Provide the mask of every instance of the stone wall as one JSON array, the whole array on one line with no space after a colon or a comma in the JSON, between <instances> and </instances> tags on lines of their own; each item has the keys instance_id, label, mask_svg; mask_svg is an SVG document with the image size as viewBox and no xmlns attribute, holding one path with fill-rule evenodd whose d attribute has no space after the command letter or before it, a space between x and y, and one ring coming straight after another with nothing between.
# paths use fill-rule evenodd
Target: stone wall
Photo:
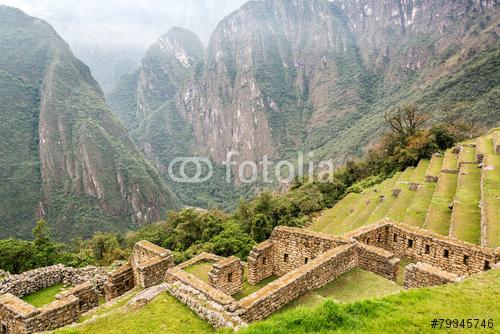
<instances>
[{"instance_id":1,"label":"stone wall","mask_svg":"<svg viewBox=\"0 0 500 334\"><path fill-rule=\"evenodd\" d=\"M278 276L283 275L300 267L312 260L323 253L341 245L346 244L346 241L327 234L317 233L298 228L279 226L274 229L270 238L274 245L273 256L273 273Z\"/></svg>"},{"instance_id":2,"label":"stone wall","mask_svg":"<svg viewBox=\"0 0 500 334\"><path fill-rule=\"evenodd\" d=\"M134 272L131 265L128 263L109 273L107 281L104 288L105 297L107 301L111 300L117 297L134 288Z\"/></svg>"},{"instance_id":3,"label":"stone wall","mask_svg":"<svg viewBox=\"0 0 500 334\"><path fill-rule=\"evenodd\" d=\"M398 275L400 259L398 258L392 253L380 248L367 245L360 243L356 243L358 255L358 267L368 271L370 271L382 276L390 280L395 281Z\"/></svg>"},{"instance_id":4,"label":"stone wall","mask_svg":"<svg viewBox=\"0 0 500 334\"><path fill-rule=\"evenodd\" d=\"M93 297L89 297L90 290L82 285L79 289L71 291L79 294L85 299L82 304L80 299L69 291L65 292L64 295L60 295L57 300L47 305L40 308L36 308L17 297L9 293L0 295L0 324L7 333L18 334L41 332L52 330L68 325L76 321L78 316L88 310L91 305L96 306L98 304L93 302L93 298L98 295L94 288ZM79 305L83 305L87 308L82 309Z\"/></svg>"},{"instance_id":5,"label":"stone wall","mask_svg":"<svg viewBox=\"0 0 500 334\"><path fill-rule=\"evenodd\" d=\"M95 287L91 282L87 282L78 285L56 296L57 299L63 299L68 296L72 295L76 296L79 300L79 310L80 314L88 311L98 306L99 302L100 295L98 291Z\"/></svg>"},{"instance_id":6,"label":"stone wall","mask_svg":"<svg viewBox=\"0 0 500 334\"><path fill-rule=\"evenodd\" d=\"M283 276L272 282L260 290L240 300L240 304L244 311L241 317L247 322L251 322L263 319L291 301L297 298L308 291L319 288L328 283L340 275L356 267L357 265L357 247L352 244L335 248L320 255L303 265L298 269Z\"/></svg>"},{"instance_id":7,"label":"stone wall","mask_svg":"<svg viewBox=\"0 0 500 334\"><path fill-rule=\"evenodd\" d=\"M29 327L28 329L26 320L32 318L40 313L36 308L28 304L17 297L9 293L0 295L0 326L4 326L8 333L29 333L32 331Z\"/></svg>"},{"instance_id":8,"label":"stone wall","mask_svg":"<svg viewBox=\"0 0 500 334\"><path fill-rule=\"evenodd\" d=\"M167 269L174 266L173 254L170 251L146 241L141 241L135 244L133 253L132 264L135 280L135 285L145 288L162 283Z\"/></svg>"},{"instance_id":9,"label":"stone wall","mask_svg":"<svg viewBox=\"0 0 500 334\"><path fill-rule=\"evenodd\" d=\"M239 258L233 256L223 259L215 263L212 268L208 274L209 282L211 286L224 292L229 295L234 295L242 290L243 284L244 268Z\"/></svg>"},{"instance_id":10,"label":"stone wall","mask_svg":"<svg viewBox=\"0 0 500 334\"><path fill-rule=\"evenodd\" d=\"M249 254L247 261L247 276L248 283L254 285L264 279L273 275L274 269L274 245L271 240L267 240L263 242L253 247L253 248Z\"/></svg>"},{"instance_id":11,"label":"stone wall","mask_svg":"<svg viewBox=\"0 0 500 334\"><path fill-rule=\"evenodd\" d=\"M40 313L32 319L28 319L28 328L32 328L32 332L40 332L52 330L68 325L76 321L77 318L81 313L79 309L79 301L77 297L73 295L70 295L66 297L58 300L39 309Z\"/></svg>"},{"instance_id":12,"label":"stone wall","mask_svg":"<svg viewBox=\"0 0 500 334\"><path fill-rule=\"evenodd\" d=\"M216 328L226 327L233 328L238 328L246 325L239 315L243 312L240 307L238 302L229 295L220 290L215 288L193 275L186 272L178 267L170 268L166 273L165 280L167 284L169 293L183 303L190 307L196 314Z\"/></svg>"},{"instance_id":13,"label":"stone wall","mask_svg":"<svg viewBox=\"0 0 500 334\"><path fill-rule=\"evenodd\" d=\"M22 297L52 286L61 283L68 285L77 285L84 282L93 282L98 288L103 286L107 274L105 269L91 266L83 268L72 268L59 264L51 266L40 268L28 271L18 275L10 275L0 282L0 293L10 293L18 297Z\"/></svg>"},{"instance_id":14,"label":"stone wall","mask_svg":"<svg viewBox=\"0 0 500 334\"><path fill-rule=\"evenodd\" d=\"M211 261L216 262L224 259L225 258L210 253L204 252L203 252L188 260L181 263L181 264L177 265L177 268L179 268L183 269L195 264L199 262L207 261Z\"/></svg>"},{"instance_id":15,"label":"stone wall","mask_svg":"<svg viewBox=\"0 0 500 334\"><path fill-rule=\"evenodd\" d=\"M421 229L386 221L381 223L362 228L352 232L347 235L361 242L388 250L400 258L409 259L413 261L420 261L461 276L480 272L488 269L500 260L500 257L497 250L471 244L432 233Z\"/></svg>"},{"instance_id":16,"label":"stone wall","mask_svg":"<svg viewBox=\"0 0 500 334\"><path fill-rule=\"evenodd\" d=\"M139 263L144 263L148 262L153 259L162 258L168 257L173 254L168 250L154 244L145 240L137 242L134 246L133 255L134 262Z\"/></svg>"},{"instance_id":17,"label":"stone wall","mask_svg":"<svg viewBox=\"0 0 500 334\"><path fill-rule=\"evenodd\" d=\"M416 263L418 264L411 264L405 267L404 284L404 288L416 288L432 286L450 283L451 282L456 282L460 281L460 277L456 275L440 269L421 262Z\"/></svg>"}]
</instances>

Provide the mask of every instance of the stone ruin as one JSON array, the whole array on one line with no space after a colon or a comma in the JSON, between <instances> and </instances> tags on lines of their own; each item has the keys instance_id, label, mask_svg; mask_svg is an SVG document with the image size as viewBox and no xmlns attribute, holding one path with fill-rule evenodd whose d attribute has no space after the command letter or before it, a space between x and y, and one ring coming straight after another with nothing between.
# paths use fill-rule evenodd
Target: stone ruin
<instances>
[{"instance_id":1,"label":"stone ruin","mask_svg":"<svg viewBox=\"0 0 500 334\"><path fill-rule=\"evenodd\" d=\"M243 286L244 267L240 259L232 255L231 257L221 260L215 263L208 275L209 279L209 284L214 287L220 290L229 295L233 295L241 291Z\"/></svg>"},{"instance_id":2,"label":"stone ruin","mask_svg":"<svg viewBox=\"0 0 500 334\"><path fill-rule=\"evenodd\" d=\"M29 271L18 275L7 275L0 283L0 334L15 333L31 333L52 330L74 322L78 316L97 306L106 278L106 273L104 269L95 267L77 268L66 267L61 264ZM53 303L37 308L25 302L20 298L38 291L60 283L74 287L58 295Z\"/></svg>"},{"instance_id":3,"label":"stone ruin","mask_svg":"<svg viewBox=\"0 0 500 334\"><path fill-rule=\"evenodd\" d=\"M129 262L109 273L103 268L92 267L80 268L74 268L57 265L33 270L17 275L10 275L2 271L4 279L0 281L0 334L32 333L53 330L75 322L80 315L98 306L101 296L110 301L137 286L144 288L159 284L163 282L166 270L174 265L173 256L171 252L146 241L140 241L134 247L133 255ZM57 295L55 301L42 307L37 308L23 301L22 297L60 283L74 287Z\"/></svg>"},{"instance_id":4,"label":"stone ruin","mask_svg":"<svg viewBox=\"0 0 500 334\"><path fill-rule=\"evenodd\" d=\"M127 263L109 273L106 284L104 286L104 294L107 301L111 300L121 295L137 286L143 288L147 288L162 283L167 269L174 266L173 256L172 252L147 241L141 241L135 244L131 260Z\"/></svg>"},{"instance_id":5,"label":"stone ruin","mask_svg":"<svg viewBox=\"0 0 500 334\"><path fill-rule=\"evenodd\" d=\"M226 289L224 278L221 282L210 277L230 263L238 263L234 258L222 259L214 255L204 253L167 271L166 276L167 290L180 301L190 307L194 312L217 328L226 327L237 329L250 323L265 318L293 300L310 291L321 287L332 281L340 275L356 267L373 272L393 281L397 280L401 258L415 262L405 267L404 278L404 288L413 288L430 286L460 281L466 276L487 270L500 260L500 255L497 250L470 244L415 228L387 221L382 222L358 229L341 237L290 227L276 227L269 239L255 246L249 254L247 266L249 284L256 284L266 278L274 275L278 278L252 294L240 300L233 299L232 295L237 289ZM209 275L209 284L183 270L192 264L207 259L217 261ZM227 271L219 276L226 277Z\"/></svg>"},{"instance_id":6,"label":"stone ruin","mask_svg":"<svg viewBox=\"0 0 500 334\"><path fill-rule=\"evenodd\" d=\"M341 237L290 227L276 227L269 239L255 246L248 256L247 268L248 284L255 284L272 275L279 278L240 300L233 298L243 287L244 264L234 256L226 258L207 253L203 253L176 266L171 252L146 241L137 242L130 261L109 273L100 268L91 267L79 269L65 267L61 265L38 269L18 275L3 273L6 277L0 283L0 334L13 333L30 333L50 330L73 323L79 315L97 306L100 296L111 300L138 286L168 292L216 328L226 327L236 329L268 316L291 301L312 290L322 287L341 275L357 267L375 273L393 281L397 279L401 258L415 262L407 265L404 274L404 288L415 288L457 282L467 276L490 269L500 260L500 253L496 250L471 244L431 233L425 230L387 221L381 221L346 234ZM20 297L61 282L75 286L71 289L59 294L55 302L38 309L22 301ZM206 281L187 272L185 268L203 261L214 262ZM146 289L144 299L149 295Z\"/></svg>"}]
</instances>

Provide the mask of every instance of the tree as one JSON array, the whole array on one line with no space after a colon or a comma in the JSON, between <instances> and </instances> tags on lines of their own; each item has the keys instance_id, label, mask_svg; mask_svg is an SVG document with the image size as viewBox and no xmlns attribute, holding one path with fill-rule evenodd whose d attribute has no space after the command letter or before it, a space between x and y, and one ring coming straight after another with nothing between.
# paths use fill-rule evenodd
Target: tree
<instances>
[{"instance_id":1,"label":"tree","mask_svg":"<svg viewBox=\"0 0 500 334\"><path fill-rule=\"evenodd\" d=\"M243 231L239 225L233 222L229 222L224 225L224 231L210 240L212 247L211 251L218 255L227 256L234 255L242 259L245 259L252 248L255 244L254 240L247 234Z\"/></svg>"},{"instance_id":2,"label":"tree","mask_svg":"<svg viewBox=\"0 0 500 334\"><path fill-rule=\"evenodd\" d=\"M93 256L100 265L108 265L116 260L120 260L125 258L125 253L121 246L121 240L119 235L110 232L106 233L100 232L96 232L93 237L89 242L90 247L92 250Z\"/></svg>"},{"instance_id":3,"label":"tree","mask_svg":"<svg viewBox=\"0 0 500 334\"><path fill-rule=\"evenodd\" d=\"M453 133L446 127L442 125L435 125L430 129L430 133L434 136L437 146L438 145L439 149L444 150L449 148L453 146L456 141Z\"/></svg>"},{"instance_id":4,"label":"tree","mask_svg":"<svg viewBox=\"0 0 500 334\"><path fill-rule=\"evenodd\" d=\"M35 245L40 248L46 246L51 243L50 238L50 228L47 222L43 219L40 219L36 222L36 226L33 228L32 233L34 240Z\"/></svg>"},{"instance_id":5,"label":"tree","mask_svg":"<svg viewBox=\"0 0 500 334\"><path fill-rule=\"evenodd\" d=\"M392 132L398 136L400 140L404 143L407 139L415 134L419 130L420 130L425 123L429 119L428 115L419 110L416 106L412 105L407 105L405 106L399 106L390 111L385 113L384 117Z\"/></svg>"}]
</instances>

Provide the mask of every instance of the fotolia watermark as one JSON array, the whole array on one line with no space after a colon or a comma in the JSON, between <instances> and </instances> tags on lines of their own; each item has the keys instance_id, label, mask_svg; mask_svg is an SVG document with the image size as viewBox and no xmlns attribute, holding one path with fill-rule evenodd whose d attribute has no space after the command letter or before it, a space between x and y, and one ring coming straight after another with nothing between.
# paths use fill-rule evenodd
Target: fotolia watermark
<instances>
[{"instance_id":1,"label":"fotolia watermark","mask_svg":"<svg viewBox=\"0 0 500 334\"><path fill-rule=\"evenodd\" d=\"M265 184L272 184L277 182L283 184L290 184L296 177L303 180L305 176L310 182L315 181L326 183L332 180L334 168L332 161L322 161L317 164L313 161L315 155L311 152L305 155L303 152L298 152L297 156L296 163L286 160L275 161L269 160L268 156L264 155L260 161L252 161L248 160L242 161L238 161L239 152L235 151L231 151L227 153L225 161L221 163L225 168L225 179L227 183L239 183L248 184L256 182L258 180ZM212 161L205 157L179 157L172 160L168 166L168 175L174 182L183 183L202 183L211 179L214 174L214 165Z\"/></svg>"}]
</instances>

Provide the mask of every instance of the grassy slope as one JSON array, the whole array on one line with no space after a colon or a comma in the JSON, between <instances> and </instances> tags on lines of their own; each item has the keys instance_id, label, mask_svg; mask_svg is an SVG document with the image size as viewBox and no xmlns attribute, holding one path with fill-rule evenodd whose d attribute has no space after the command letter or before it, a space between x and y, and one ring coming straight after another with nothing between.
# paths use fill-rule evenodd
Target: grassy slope
<instances>
[{"instance_id":1,"label":"grassy slope","mask_svg":"<svg viewBox=\"0 0 500 334\"><path fill-rule=\"evenodd\" d=\"M308 306L306 307L316 306L322 304L326 299L331 298L337 302L348 303L370 298L382 297L402 291L402 286L395 283L371 272L356 268L340 276L335 280L319 289L310 292L293 301L277 312L282 313L301 307Z\"/></svg>"},{"instance_id":2,"label":"grassy slope","mask_svg":"<svg viewBox=\"0 0 500 334\"><path fill-rule=\"evenodd\" d=\"M466 319L472 318L493 319L496 328L500 320L500 309L497 304L500 299L500 291L497 286L500 282L500 270L493 270L468 279L461 283L407 291L399 294L380 299L364 301L352 304L336 304L329 301L314 309L301 308L281 314L275 315L263 322L254 324L238 333L246 334L263 333L357 333L425 333L446 332L431 328L431 320L435 318ZM478 333L495 333L494 329L480 329L473 330ZM460 328L446 331L459 333L465 330Z\"/></svg>"},{"instance_id":3,"label":"grassy slope","mask_svg":"<svg viewBox=\"0 0 500 334\"><path fill-rule=\"evenodd\" d=\"M424 227L439 234L448 235L449 231L449 227L451 220L451 211L448 207L453 200L456 189L457 180L458 178L456 174L440 173L438 183L426 216ZM457 170L458 156L450 151L446 152L443 162L442 169Z\"/></svg>"},{"instance_id":4,"label":"grassy slope","mask_svg":"<svg viewBox=\"0 0 500 334\"><path fill-rule=\"evenodd\" d=\"M482 199L484 207L485 216L484 218L487 225L486 245L490 247L500 247L500 224L498 224L498 217L500 217L500 200L498 196L500 187L500 155L493 153L493 142L492 135L481 137L478 141L478 152L484 154L483 164L486 166L492 166L482 171Z\"/></svg>"},{"instance_id":5,"label":"grassy slope","mask_svg":"<svg viewBox=\"0 0 500 334\"><path fill-rule=\"evenodd\" d=\"M351 208L359 201L361 195L356 193L350 193L342 200L333 207L333 208L325 210L322 214L310 227L311 230L318 232L327 232L342 222L343 219L347 217L350 213Z\"/></svg>"},{"instance_id":6,"label":"grassy slope","mask_svg":"<svg viewBox=\"0 0 500 334\"><path fill-rule=\"evenodd\" d=\"M401 188L401 192L395 202L387 212L386 216L391 218L397 221L403 221L405 216L406 216L407 210L416 194L416 192L409 190L409 185L403 184ZM415 169L409 182L414 182L422 184L424 181L425 174L429 165L429 160L421 160L418 165Z\"/></svg>"},{"instance_id":7,"label":"grassy slope","mask_svg":"<svg viewBox=\"0 0 500 334\"><path fill-rule=\"evenodd\" d=\"M56 300L55 296L63 290L64 288L63 284L58 284L51 287L46 288L21 298L28 303L36 307L40 307L48 304Z\"/></svg>"},{"instance_id":8,"label":"grassy slope","mask_svg":"<svg viewBox=\"0 0 500 334\"><path fill-rule=\"evenodd\" d=\"M363 225L369 221L368 218L372 216L374 211L378 212L379 207L388 201L391 202L391 191L402 175L402 173L396 173L391 179L387 179L381 184L364 190L363 194L358 194L352 193L348 195L341 201L332 208L324 211L320 218L313 223L309 228L314 231L327 233L331 233L339 235ZM380 195L386 196L384 202L380 202Z\"/></svg>"},{"instance_id":9,"label":"grassy slope","mask_svg":"<svg viewBox=\"0 0 500 334\"><path fill-rule=\"evenodd\" d=\"M177 301L175 298L166 293L163 293L146 306L136 311L124 309L119 309L107 315L72 328L65 328L57 331L54 333L90 333L117 334L126 333L130 334L137 333L163 333L168 334L197 333L211 333L215 332L211 326L200 318L186 306Z\"/></svg>"},{"instance_id":10,"label":"grassy slope","mask_svg":"<svg viewBox=\"0 0 500 334\"><path fill-rule=\"evenodd\" d=\"M405 223L411 225L417 226L421 226L424 224L426 215L433 195L437 185L433 182L423 182L417 191L413 199L413 200L408 208L407 213L403 221ZM443 156L433 156L429 164L425 175L434 176L438 176L440 171L443 160Z\"/></svg>"},{"instance_id":11,"label":"grassy slope","mask_svg":"<svg viewBox=\"0 0 500 334\"><path fill-rule=\"evenodd\" d=\"M481 193L480 189L481 171L476 164L463 164L460 169L455 197L450 230L450 234L456 238L476 244L480 244L481 234L481 212L480 207ZM460 154L460 162L475 160L475 150L465 146Z\"/></svg>"},{"instance_id":12,"label":"grassy slope","mask_svg":"<svg viewBox=\"0 0 500 334\"><path fill-rule=\"evenodd\" d=\"M186 268L184 268L185 271L197 277L203 281L209 283L208 274L212 268L215 262L216 261L201 261L199 262L189 266Z\"/></svg>"},{"instance_id":13,"label":"grassy slope","mask_svg":"<svg viewBox=\"0 0 500 334\"><path fill-rule=\"evenodd\" d=\"M385 217L390 209L397 200L397 197L392 195L392 188L391 190L384 195L386 195L384 201L380 203L377 207L371 214L367 220L365 224L367 225L375 222ZM399 189L407 188L408 184L406 183L410 181L415 169L413 168L407 168L401 175L393 187Z\"/></svg>"}]
</instances>

